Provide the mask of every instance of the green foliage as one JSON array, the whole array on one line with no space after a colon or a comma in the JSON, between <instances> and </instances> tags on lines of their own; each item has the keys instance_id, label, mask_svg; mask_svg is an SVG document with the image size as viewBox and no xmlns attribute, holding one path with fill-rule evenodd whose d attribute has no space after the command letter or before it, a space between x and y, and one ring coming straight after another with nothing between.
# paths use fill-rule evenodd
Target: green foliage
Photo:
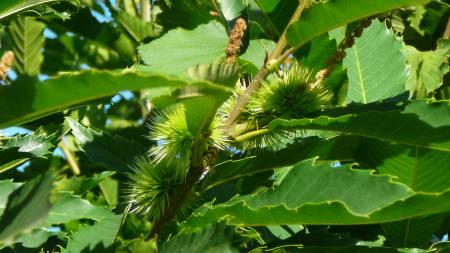
<instances>
[{"instance_id":1,"label":"green foliage","mask_svg":"<svg viewBox=\"0 0 450 253\"><path fill-rule=\"evenodd\" d=\"M366 1L334 0L196 0L192 1L86 0L2 0L0 4L0 72L0 252L254 252L446 252L450 247L447 239L450 219L450 89L448 74L449 4L440 0L388 0Z\"/></svg>"},{"instance_id":2,"label":"green foliage","mask_svg":"<svg viewBox=\"0 0 450 253\"><path fill-rule=\"evenodd\" d=\"M410 97L414 96L418 98L423 98L443 85L443 77L449 72L448 63L448 57L450 46L448 43L442 43L439 48L433 51L428 51L422 52L411 46L406 46L405 51L408 63L410 64L410 74L406 83L406 87L410 93Z\"/></svg>"},{"instance_id":3,"label":"green foliage","mask_svg":"<svg viewBox=\"0 0 450 253\"><path fill-rule=\"evenodd\" d=\"M252 156L234 160L230 160L219 164L214 167L214 173L209 174L206 179L205 184L206 189L212 188L224 183L244 177L251 176L269 171L292 166L305 159L319 156L321 160L329 161L338 160L347 160L353 156L354 149L358 147L358 138L340 136L335 138L325 139L315 138L309 138L287 145L286 147L274 152L270 151L263 151Z\"/></svg>"},{"instance_id":4,"label":"green foliage","mask_svg":"<svg viewBox=\"0 0 450 253\"><path fill-rule=\"evenodd\" d=\"M0 103L0 110L5 113L0 114L0 126L4 127L16 124L22 124L45 116L49 114L67 109L76 105L104 97L113 95L118 92L124 90L134 90L144 88L154 88L171 86L174 87L180 87L189 85L189 83L180 79L172 79L166 76L157 74L144 74L127 71L123 73L118 72L89 70L84 72L64 74L55 78L44 81L39 81L34 78L23 77L13 83L15 85L0 87L0 95L3 98ZM223 92L228 93L230 89L207 82L191 82L192 86L197 86L205 92L210 92L216 93L218 97L223 96ZM11 107L19 95L21 100L19 105ZM59 96L54 96L54 94L59 94Z\"/></svg>"},{"instance_id":5,"label":"green foliage","mask_svg":"<svg viewBox=\"0 0 450 253\"><path fill-rule=\"evenodd\" d=\"M96 223L90 226L82 225L80 229L72 234L65 249L66 252L81 252L86 248L93 250L98 244L102 244L105 248L113 243L119 228L121 220L121 216L113 213L107 207L98 207L93 205L87 201L68 193L62 193L52 208L50 214L46 220L46 224L60 224L81 219L90 219L95 221Z\"/></svg>"},{"instance_id":6,"label":"green foliage","mask_svg":"<svg viewBox=\"0 0 450 253\"><path fill-rule=\"evenodd\" d=\"M33 227L41 225L44 221L49 213L51 207L50 202L50 194L53 178L51 174L45 174L30 181L18 188L9 195L7 204L0 220L0 242L7 245L14 243L16 237L21 233L28 232Z\"/></svg>"},{"instance_id":7,"label":"green foliage","mask_svg":"<svg viewBox=\"0 0 450 253\"><path fill-rule=\"evenodd\" d=\"M223 15L227 21L230 21L237 18L242 15L242 13L246 11L247 5L246 1L242 0L235 0L231 1L221 0L217 2L219 2L221 9L221 11Z\"/></svg>"},{"instance_id":8,"label":"green foliage","mask_svg":"<svg viewBox=\"0 0 450 253\"><path fill-rule=\"evenodd\" d=\"M9 34L12 40L14 56L15 54L14 68L18 73L32 75L37 75L40 71L40 66L43 61L42 47L44 43L45 39L43 35L43 31L45 26L42 22L37 21L32 17L23 17L19 16L8 26Z\"/></svg>"},{"instance_id":9,"label":"green foliage","mask_svg":"<svg viewBox=\"0 0 450 253\"><path fill-rule=\"evenodd\" d=\"M444 165L448 163L450 153L443 151L430 150L416 146L411 147L407 147L403 145L390 144L383 142L370 140L366 140L360 143L361 148L356 157L362 166L372 168L376 168L380 174L392 175L396 177L395 180L407 185L415 191L426 192L442 191L446 189L450 186L449 176Z\"/></svg>"},{"instance_id":10,"label":"green foliage","mask_svg":"<svg viewBox=\"0 0 450 253\"><path fill-rule=\"evenodd\" d=\"M61 252L82 252L86 250L91 250L95 249L97 245L102 245L103 247L107 247L114 243L115 236L119 229L121 218L119 215L112 215L109 217L107 217L92 226L83 227L73 235L68 241L67 247Z\"/></svg>"},{"instance_id":11,"label":"green foliage","mask_svg":"<svg viewBox=\"0 0 450 253\"><path fill-rule=\"evenodd\" d=\"M333 224L337 225L352 224L365 224L380 223L404 219L406 217L414 217L448 211L450 206L444 204L450 196L448 191L432 194L416 193L403 184L393 183L391 178L387 176L372 175L370 171L355 170L348 166L333 168L327 163L318 163L314 164L314 160L305 160L292 168L278 187L271 189L261 190L254 194L236 197L227 202L215 205L206 204L190 217L182 226L186 229L202 228L217 220L224 220L231 224L244 224L248 226L263 225L304 224Z\"/></svg>"},{"instance_id":12,"label":"green foliage","mask_svg":"<svg viewBox=\"0 0 450 253\"><path fill-rule=\"evenodd\" d=\"M9 194L14 191L15 187L14 183L10 180L4 180L0 181L0 198L1 202L0 211L0 215L3 214L4 210L5 209Z\"/></svg>"},{"instance_id":13,"label":"green foliage","mask_svg":"<svg viewBox=\"0 0 450 253\"><path fill-rule=\"evenodd\" d=\"M308 9L300 20L290 26L287 33L287 38L290 44L296 48L300 47L313 38L326 32L357 20L393 9L399 8L406 5L421 4L429 2L429 0L391 0L381 1L374 3L363 1L354 2L350 0L336 0L334 1L321 1ZM318 21L317 17L321 17Z\"/></svg>"},{"instance_id":14,"label":"green foliage","mask_svg":"<svg viewBox=\"0 0 450 253\"><path fill-rule=\"evenodd\" d=\"M427 245L429 241L432 236L440 226L445 216L441 215L431 215L433 216L415 218L397 222L391 223L387 223L382 225L387 237L388 243L392 246L396 247L409 248L421 248Z\"/></svg>"},{"instance_id":15,"label":"green foliage","mask_svg":"<svg viewBox=\"0 0 450 253\"><path fill-rule=\"evenodd\" d=\"M4 19L8 17L30 9L45 5L53 4L54 3L61 2L61 0L13 0L9 1L3 1L0 5L0 20ZM65 1L70 2L74 4L77 3L76 0L62 0Z\"/></svg>"},{"instance_id":16,"label":"green foliage","mask_svg":"<svg viewBox=\"0 0 450 253\"><path fill-rule=\"evenodd\" d=\"M172 29L178 27L182 27L190 30L195 28L200 25L207 23L214 18L210 14L211 9L213 9L212 2L208 0L194 0L190 1L178 0L165 0L161 2L160 7L163 11L157 15L157 21L165 27L165 29Z\"/></svg>"},{"instance_id":17,"label":"green foliage","mask_svg":"<svg viewBox=\"0 0 450 253\"><path fill-rule=\"evenodd\" d=\"M407 106L402 110L394 110L386 112L366 112L359 114L354 114L344 115L336 118L325 116L321 116L314 119L297 119L291 120L277 119L271 122L268 126L269 130L278 128L285 129L301 129L333 131L380 140L411 146L415 146L431 150L437 150L446 152L450 152L450 144L448 140L450 134L448 124L440 125L442 127L437 127L435 123L442 120L448 122L449 118L439 118L443 116L433 112L438 109L438 106L424 106L420 107L415 105L426 103L423 101L417 101ZM427 118L421 118L417 116L423 114L430 116ZM442 101L441 103L448 108L448 101Z\"/></svg>"},{"instance_id":18,"label":"green foliage","mask_svg":"<svg viewBox=\"0 0 450 253\"><path fill-rule=\"evenodd\" d=\"M234 236L231 230L222 225L213 225L205 229L192 234L183 235L179 235L162 244L160 251L169 253L176 252L187 252L197 253L209 252L207 253L220 252L233 253L239 251L231 245L230 239Z\"/></svg>"},{"instance_id":19,"label":"green foliage","mask_svg":"<svg viewBox=\"0 0 450 253\"><path fill-rule=\"evenodd\" d=\"M115 169L122 172L128 172L131 163L137 156L145 154L145 148L138 143L129 141L120 136L111 136L106 133L100 132L102 131L97 132L91 129L87 128L75 121L68 119L73 134L77 141L89 158L93 161L101 164L107 168Z\"/></svg>"},{"instance_id":20,"label":"green foliage","mask_svg":"<svg viewBox=\"0 0 450 253\"><path fill-rule=\"evenodd\" d=\"M371 26L366 29L361 37L356 40L354 46L346 50L346 56L342 62L347 69L347 73L349 81L348 87L347 98L348 102L355 102L365 104L393 97L404 92L404 86L407 76L405 59L401 51L402 46L401 41L396 38L392 31L386 29L385 25L375 20Z\"/></svg>"},{"instance_id":21,"label":"green foliage","mask_svg":"<svg viewBox=\"0 0 450 253\"><path fill-rule=\"evenodd\" d=\"M71 192L76 195L80 195L84 194L96 186L104 180L111 176L115 174L114 172L110 171L105 171L101 173L92 177L87 177L83 176L77 177L73 177L64 179L60 179L55 185L55 189L58 191L64 191Z\"/></svg>"},{"instance_id":22,"label":"green foliage","mask_svg":"<svg viewBox=\"0 0 450 253\"><path fill-rule=\"evenodd\" d=\"M37 135L35 131L35 133L24 136L16 136L11 138L0 147L0 172L6 171L19 165L33 157L38 158L42 158L50 154L50 152L54 147L53 143L56 138L56 133L49 136L43 133Z\"/></svg>"},{"instance_id":23,"label":"green foliage","mask_svg":"<svg viewBox=\"0 0 450 253\"><path fill-rule=\"evenodd\" d=\"M187 70L187 75L191 78L195 80L209 80L212 82L229 86L234 87L239 77L239 66L236 64L228 63L224 63L220 64L217 63L213 64L200 64L194 67L192 67Z\"/></svg>"},{"instance_id":24,"label":"green foliage","mask_svg":"<svg viewBox=\"0 0 450 253\"><path fill-rule=\"evenodd\" d=\"M120 12L118 15L118 21L136 42L141 42L145 39L149 37L153 38L158 36L160 32L159 29L152 24L147 23L138 17L133 16L125 12Z\"/></svg>"},{"instance_id":25,"label":"green foliage","mask_svg":"<svg viewBox=\"0 0 450 253\"><path fill-rule=\"evenodd\" d=\"M259 40L251 40L248 48L244 54L240 57L240 59L243 63L241 67L246 68L247 71L252 72L256 72L257 70L251 68L259 68L263 66L265 58L269 52L273 50L275 46L274 42L270 40L261 39ZM249 66L248 62L249 63L253 64Z\"/></svg>"},{"instance_id":26,"label":"green foliage","mask_svg":"<svg viewBox=\"0 0 450 253\"><path fill-rule=\"evenodd\" d=\"M186 71L189 66L200 64L209 64L220 59L223 54L227 41L226 33L222 25L217 22L210 22L210 23L202 25L191 31L179 28L169 31L166 35L147 44L143 45L138 48L141 59L144 65L140 68L145 71L159 72L171 74L180 74ZM167 57L166 53L170 51L173 56Z\"/></svg>"}]
</instances>

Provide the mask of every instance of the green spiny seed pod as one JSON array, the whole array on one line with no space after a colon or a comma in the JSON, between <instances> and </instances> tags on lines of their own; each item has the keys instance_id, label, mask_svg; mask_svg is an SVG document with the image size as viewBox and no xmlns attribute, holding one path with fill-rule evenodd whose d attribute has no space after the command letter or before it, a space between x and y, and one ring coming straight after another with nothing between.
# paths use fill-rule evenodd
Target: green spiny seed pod
<instances>
[{"instance_id":1,"label":"green spiny seed pod","mask_svg":"<svg viewBox=\"0 0 450 253\"><path fill-rule=\"evenodd\" d=\"M185 110L183 104L178 104L173 107L160 113L150 121L150 139L156 142L157 145L150 151L150 156L154 158L155 162L159 163L164 161L168 166L172 166L179 168L176 172L182 175L186 175L190 160L191 148L195 138L194 134L190 132L186 121ZM223 129L223 122L216 118L211 123L207 132L204 137L207 141L208 146L212 146L221 149L226 149L228 142L225 131Z\"/></svg>"},{"instance_id":2,"label":"green spiny seed pod","mask_svg":"<svg viewBox=\"0 0 450 253\"><path fill-rule=\"evenodd\" d=\"M280 149L285 140L295 137L299 133L285 130L269 130L266 125L276 118L282 118L289 119L306 117L311 113L327 107L330 103L333 97L333 93L323 87L321 83L315 83L310 71L302 67L298 63L294 63L288 71L282 72L280 76L269 82L265 82L261 88L251 98L245 110L241 115L240 121L233 130L235 133L235 143L238 149L245 151L256 151L262 148L266 148L274 150ZM236 102L236 98L231 98L222 108L224 116Z\"/></svg>"},{"instance_id":3,"label":"green spiny seed pod","mask_svg":"<svg viewBox=\"0 0 450 253\"><path fill-rule=\"evenodd\" d=\"M163 161L169 166L174 166L178 168L176 173L181 172L182 176L187 173L186 168L188 168L192 144L194 140L194 136L189 131L186 121L186 119L183 105L176 105L173 107L169 108L152 118L149 126L151 131L149 138L156 142L156 146L151 149L150 155L157 164Z\"/></svg>"},{"instance_id":4,"label":"green spiny seed pod","mask_svg":"<svg viewBox=\"0 0 450 253\"><path fill-rule=\"evenodd\" d=\"M177 175L172 168L166 167L162 164L156 164L146 158L138 158L133 167L134 173L128 175L132 182L129 182L128 195L128 200L131 207L129 212L135 214L142 219L151 220L156 220L162 215L169 206L171 198L185 181L185 179ZM186 214L189 209L197 200L198 194L195 190L191 190L184 203L179 210L177 214L181 215Z\"/></svg>"},{"instance_id":5,"label":"green spiny seed pod","mask_svg":"<svg viewBox=\"0 0 450 253\"><path fill-rule=\"evenodd\" d=\"M129 193L128 195L131 206L130 213L134 213L141 218L150 219L157 219L165 210L169 206L170 197L179 185L183 183L183 179L176 176L173 170L154 163L145 158L139 158L133 167L134 173L129 175L131 181L129 185Z\"/></svg>"},{"instance_id":6,"label":"green spiny seed pod","mask_svg":"<svg viewBox=\"0 0 450 253\"><path fill-rule=\"evenodd\" d=\"M208 145L216 148L220 150L223 150L227 148L229 144L229 140L227 136L226 132L224 129L223 121L218 117L215 117L211 123L211 124L209 128Z\"/></svg>"},{"instance_id":7,"label":"green spiny seed pod","mask_svg":"<svg viewBox=\"0 0 450 253\"><path fill-rule=\"evenodd\" d=\"M239 120L233 127L230 134L235 137L233 145L236 150L234 151L257 152L261 148L269 147L275 149L276 149L283 143L283 139L291 137L291 132L283 131L269 132L265 128L264 130L265 125L261 120L261 125L258 119L254 118L245 110L240 116ZM232 95L219 109L215 121L224 122L232 109L237 104L237 95ZM264 131L264 135L259 132L259 130Z\"/></svg>"},{"instance_id":8,"label":"green spiny seed pod","mask_svg":"<svg viewBox=\"0 0 450 253\"><path fill-rule=\"evenodd\" d=\"M314 84L311 72L297 63L294 63L288 72L277 78L269 83L264 83L260 90L252 98L249 102L247 109L252 118L262 119L267 118L270 114L274 117L289 119L304 117L311 113L322 109L328 105L332 99L333 93L326 89L320 84Z\"/></svg>"}]
</instances>

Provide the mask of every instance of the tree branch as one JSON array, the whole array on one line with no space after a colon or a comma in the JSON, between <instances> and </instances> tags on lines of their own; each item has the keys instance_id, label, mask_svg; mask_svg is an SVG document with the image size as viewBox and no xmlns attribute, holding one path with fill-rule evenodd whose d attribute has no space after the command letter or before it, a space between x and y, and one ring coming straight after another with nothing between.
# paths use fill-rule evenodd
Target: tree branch
<instances>
[{"instance_id":1,"label":"tree branch","mask_svg":"<svg viewBox=\"0 0 450 253\"><path fill-rule=\"evenodd\" d=\"M329 77L339 63L343 60L346 55L345 50L353 46L355 42L355 39L361 36L365 28L371 25L372 21L372 17L367 17L369 18L362 19L354 30L346 34L345 38L340 42L337 48L337 51L327 59L327 67L319 71L316 76L316 84L321 82L328 77Z\"/></svg>"},{"instance_id":2,"label":"tree branch","mask_svg":"<svg viewBox=\"0 0 450 253\"><path fill-rule=\"evenodd\" d=\"M282 54L287 45L286 32L289 25L296 21L300 18L303 11L311 5L311 0L302 0L298 6L295 12L291 18L288 24L284 30L272 53L269 55L268 60L260 70L255 76L249 86L244 93L238 96L236 104L233 108L229 115L224 124L225 129L230 133L230 129L232 125L236 120L240 114L247 103L252 94L260 87L262 81L272 72L276 70L277 66L281 63L288 57L292 50L288 50L289 53Z\"/></svg>"},{"instance_id":3,"label":"tree branch","mask_svg":"<svg viewBox=\"0 0 450 253\"><path fill-rule=\"evenodd\" d=\"M150 22L151 20L151 6L150 1L152 0L141 0L140 4L141 10L141 15L142 19L146 22Z\"/></svg>"},{"instance_id":4,"label":"tree branch","mask_svg":"<svg viewBox=\"0 0 450 253\"><path fill-rule=\"evenodd\" d=\"M170 202L168 207L164 213L154 223L152 228L150 232L144 240L148 240L158 235L159 235L164 225L172 220L176 216L177 212L180 208L184 202L186 198L192 189L199 180L204 170L203 160L203 156L205 152L204 146L205 140L201 137L196 139L192 148L190 168L185 183L178 188L170 197Z\"/></svg>"},{"instance_id":5,"label":"tree branch","mask_svg":"<svg viewBox=\"0 0 450 253\"><path fill-rule=\"evenodd\" d=\"M152 228L149 234L147 235L146 240L148 240L160 234L161 231L164 225L172 220L176 216L177 212L190 192L193 187L200 177L203 170L202 167L191 168L185 183L171 196L169 206L159 219L154 223Z\"/></svg>"},{"instance_id":6,"label":"tree branch","mask_svg":"<svg viewBox=\"0 0 450 253\"><path fill-rule=\"evenodd\" d=\"M245 133L234 138L235 143L236 142L240 142L253 138L263 135L264 135L270 132L270 130L266 128L264 128L262 129L253 131Z\"/></svg>"},{"instance_id":7,"label":"tree branch","mask_svg":"<svg viewBox=\"0 0 450 253\"><path fill-rule=\"evenodd\" d=\"M68 148L65 143L64 138L63 139L59 144L59 145L65 156L70 168L74 174L75 175L80 175L81 173L80 169L76 160L74 156L70 150Z\"/></svg>"},{"instance_id":8,"label":"tree branch","mask_svg":"<svg viewBox=\"0 0 450 253\"><path fill-rule=\"evenodd\" d=\"M443 37L445 39L449 39L450 37L450 19L449 17L447 24Z\"/></svg>"},{"instance_id":9,"label":"tree branch","mask_svg":"<svg viewBox=\"0 0 450 253\"><path fill-rule=\"evenodd\" d=\"M206 151L205 148L207 146L204 138L199 135L194 142L192 148L190 168L185 183L178 188L170 198L171 200L167 209L154 223L150 233L147 235L146 240L153 238L160 233L164 225L172 220L176 215L178 210L181 206L192 189L199 180L205 168L203 161L203 157ZM245 93L239 97L236 105L227 120L226 127L227 129L233 123L240 113L242 109L248 101L248 99L259 86L262 80L272 71L276 69L272 69L272 65L265 64L256 75ZM283 55L284 59L278 59L288 44L285 37L287 26L274 50L269 57L269 62L282 62L288 57ZM299 19L304 9L306 9L310 4L312 0L302 0L288 24L288 26Z\"/></svg>"}]
</instances>

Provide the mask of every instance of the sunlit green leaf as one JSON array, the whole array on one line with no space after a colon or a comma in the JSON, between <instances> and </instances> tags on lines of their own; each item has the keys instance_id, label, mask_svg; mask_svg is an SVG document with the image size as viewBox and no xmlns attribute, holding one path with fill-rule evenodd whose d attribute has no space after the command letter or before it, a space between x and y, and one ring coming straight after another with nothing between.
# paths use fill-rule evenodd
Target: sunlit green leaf
<instances>
[{"instance_id":1,"label":"sunlit green leaf","mask_svg":"<svg viewBox=\"0 0 450 253\"><path fill-rule=\"evenodd\" d=\"M431 214L446 212L450 210L450 190L435 194L415 193L405 185L392 182L391 178L387 176L374 175L371 171L355 170L347 166L333 168L327 163L316 163L312 160L307 160L294 166L279 186L273 189L262 190L254 194L236 197L227 202L215 205L207 204L197 210L182 226L187 229L204 227L214 221L223 220L230 224L249 226L256 225L313 224L317 225L328 224L338 225L383 223Z\"/></svg>"},{"instance_id":2,"label":"sunlit green leaf","mask_svg":"<svg viewBox=\"0 0 450 253\"><path fill-rule=\"evenodd\" d=\"M186 71L188 67L200 64L209 64L226 56L224 50L227 43L227 35L223 26L217 22L210 22L210 23L202 25L191 31L178 28L170 31L162 37L142 46L137 47L143 64L140 69L147 72L148 71L172 74L180 74ZM170 56L166 55L168 51L172 54Z\"/></svg>"},{"instance_id":3,"label":"sunlit green leaf","mask_svg":"<svg viewBox=\"0 0 450 253\"><path fill-rule=\"evenodd\" d=\"M422 101L417 101L405 107L404 111L396 110L384 112L367 112L359 114L351 114L333 118L334 117L323 116L313 119L302 119L288 120L276 119L269 124L268 128L274 130L278 128L289 129L303 129L333 131L385 141L411 146L415 146L426 149L450 152L450 119L449 115L443 115L437 114L441 109L440 105L442 105L448 113L449 107L448 101L444 101L434 104L427 105ZM428 115L423 118L422 115Z\"/></svg>"},{"instance_id":4,"label":"sunlit green leaf","mask_svg":"<svg viewBox=\"0 0 450 253\"><path fill-rule=\"evenodd\" d=\"M121 215L117 215L111 212L109 208L102 206L94 206L86 200L80 198L68 193L63 193L58 196L58 200L52 208L46 222L46 224L52 225L65 223L69 221L83 219L90 219L97 222L91 226L84 226L70 237L65 252L80 252L86 248L93 250L98 244L102 244L102 246L107 247L112 244L120 226Z\"/></svg>"},{"instance_id":5,"label":"sunlit green leaf","mask_svg":"<svg viewBox=\"0 0 450 253\"><path fill-rule=\"evenodd\" d=\"M442 43L443 46L433 51L428 51L422 52L411 46L405 46L405 52L407 59L407 61L410 65L410 74L408 77L406 84L406 88L410 93L410 97L416 96L418 98L423 98L437 89L442 86L444 77L445 74L449 72L448 60L448 56L450 52L450 43Z\"/></svg>"},{"instance_id":6,"label":"sunlit green leaf","mask_svg":"<svg viewBox=\"0 0 450 253\"><path fill-rule=\"evenodd\" d=\"M15 190L15 186L12 180L4 180L0 181L0 218L6 206L8 200L8 196Z\"/></svg>"},{"instance_id":7,"label":"sunlit green leaf","mask_svg":"<svg viewBox=\"0 0 450 253\"><path fill-rule=\"evenodd\" d=\"M365 29L361 37L356 39L355 44L350 48L346 50L346 56L342 62L347 69L347 73L349 81L347 96L347 101L361 103L365 104L393 97L404 92L407 75L405 58L401 50L402 44L395 36L392 31L387 29L385 25L374 19L371 26Z\"/></svg>"},{"instance_id":8,"label":"sunlit green leaf","mask_svg":"<svg viewBox=\"0 0 450 253\"><path fill-rule=\"evenodd\" d=\"M9 0L7 1L2 1L0 4L0 20L1 20L10 16L29 9L34 8L41 5L48 4L53 4L58 2L65 1L75 3L77 2L74 0Z\"/></svg>"},{"instance_id":9,"label":"sunlit green leaf","mask_svg":"<svg viewBox=\"0 0 450 253\"><path fill-rule=\"evenodd\" d=\"M393 9L399 8L406 5L423 4L430 0L397 0L375 1L370 2L366 1L338 0L333 1L321 1L307 9L302 15L301 19L290 26L287 32L287 38L290 45L296 48L300 47L315 37L334 29L357 20Z\"/></svg>"},{"instance_id":10,"label":"sunlit green leaf","mask_svg":"<svg viewBox=\"0 0 450 253\"><path fill-rule=\"evenodd\" d=\"M45 39L43 32L45 24L36 20L34 17L25 17L19 16L8 27L10 37L11 37L13 46L14 58L13 66L16 71L21 74L36 75L40 73L40 67L43 61L43 56L42 49Z\"/></svg>"},{"instance_id":11,"label":"sunlit green leaf","mask_svg":"<svg viewBox=\"0 0 450 253\"><path fill-rule=\"evenodd\" d=\"M17 124L22 124L38 118L107 96L113 95L123 90L138 90L144 88L175 87L193 86L199 88L201 92L214 94L218 97L227 97L231 89L208 82L201 82L195 81L189 82L185 80L170 78L164 75L154 74L146 74L131 72L123 72L101 71L93 70L62 75L55 78L44 81L24 77L18 80L12 85L0 87L0 112L0 128Z\"/></svg>"}]
</instances>

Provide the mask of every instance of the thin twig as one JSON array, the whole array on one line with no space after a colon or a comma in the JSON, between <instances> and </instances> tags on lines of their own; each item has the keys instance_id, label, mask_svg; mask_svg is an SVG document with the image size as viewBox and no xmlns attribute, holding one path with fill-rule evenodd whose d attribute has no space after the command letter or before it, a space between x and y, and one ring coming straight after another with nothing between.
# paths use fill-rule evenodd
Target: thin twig
<instances>
[{"instance_id":1,"label":"thin twig","mask_svg":"<svg viewBox=\"0 0 450 253\"><path fill-rule=\"evenodd\" d=\"M266 128L261 129L245 133L234 138L235 143L236 142L240 142L257 137L257 136L266 135L270 130Z\"/></svg>"},{"instance_id":2,"label":"thin twig","mask_svg":"<svg viewBox=\"0 0 450 253\"><path fill-rule=\"evenodd\" d=\"M443 38L447 40L448 39L450 38L450 19L449 17L447 24L443 37Z\"/></svg>"},{"instance_id":3,"label":"thin twig","mask_svg":"<svg viewBox=\"0 0 450 253\"><path fill-rule=\"evenodd\" d=\"M286 32L289 25L298 20L305 9L310 6L312 0L302 0L289 22L282 34L273 51L269 56L268 60L255 76L249 86L244 93L238 96L236 104L231 111L229 115L224 124L225 129L230 133L231 126L236 120L240 114L247 103L251 95L260 87L261 83L267 76L267 75L276 70L273 63L282 62L290 55L288 54L282 54L287 45Z\"/></svg>"},{"instance_id":4,"label":"thin twig","mask_svg":"<svg viewBox=\"0 0 450 253\"><path fill-rule=\"evenodd\" d=\"M372 17L367 17L369 18L362 19L354 30L348 33L345 37L339 44L336 52L327 59L327 67L319 71L316 76L316 84L320 83L330 76L330 75L335 69L338 64L343 60L346 55L345 50L353 46L355 42L355 39L361 36L365 28L371 25L372 21Z\"/></svg>"},{"instance_id":5,"label":"thin twig","mask_svg":"<svg viewBox=\"0 0 450 253\"><path fill-rule=\"evenodd\" d=\"M64 137L59 144L59 145L65 156L67 161L70 168L74 174L75 175L80 175L81 173L79 166L73 154L72 153L65 144Z\"/></svg>"},{"instance_id":6,"label":"thin twig","mask_svg":"<svg viewBox=\"0 0 450 253\"><path fill-rule=\"evenodd\" d=\"M136 16L141 15L139 13L139 9L135 1L133 0L131 1L134 9L134 12Z\"/></svg>"},{"instance_id":7,"label":"thin twig","mask_svg":"<svg viewBox=\"0 0 450 253\"><path fill-rule=\"evenodd\" d=\"M141 18L144 22L148 23L152 21L152 0L141 0L140 2L141 14ZM147 116L150 112L151 108L148 98L145 98L145 91L141 90L139 93L139 95L142 101L141 102L141 114L143 119L145 120Z\"/></svg>"},{"instance_id":8,"label":"thin twig","mask_svg":"<svg viewBox=\"0 0 450 253\"><path fill-rule=\"evenodd\" d=\"M226 23L226 19L223 14L220 10L219 6L217 4L216 0L211 0L211 3L214 9L214 11L218 13L221 20L224 24ZM230 29L226 24L225 26L228 34L230 33Z\"/></svg>"},{"instance_id":9,"label":"thin twig","mask_svg":"<svg viewBox=\"0 0 450 253\"><path fill-rule=\"evenodd\" d=\"M146 22L150 22L151 20L151 8L150 1L152 0L141 0L140 5L141 11L141 15L142 19Z\"/></svg>"}]
</instances>

